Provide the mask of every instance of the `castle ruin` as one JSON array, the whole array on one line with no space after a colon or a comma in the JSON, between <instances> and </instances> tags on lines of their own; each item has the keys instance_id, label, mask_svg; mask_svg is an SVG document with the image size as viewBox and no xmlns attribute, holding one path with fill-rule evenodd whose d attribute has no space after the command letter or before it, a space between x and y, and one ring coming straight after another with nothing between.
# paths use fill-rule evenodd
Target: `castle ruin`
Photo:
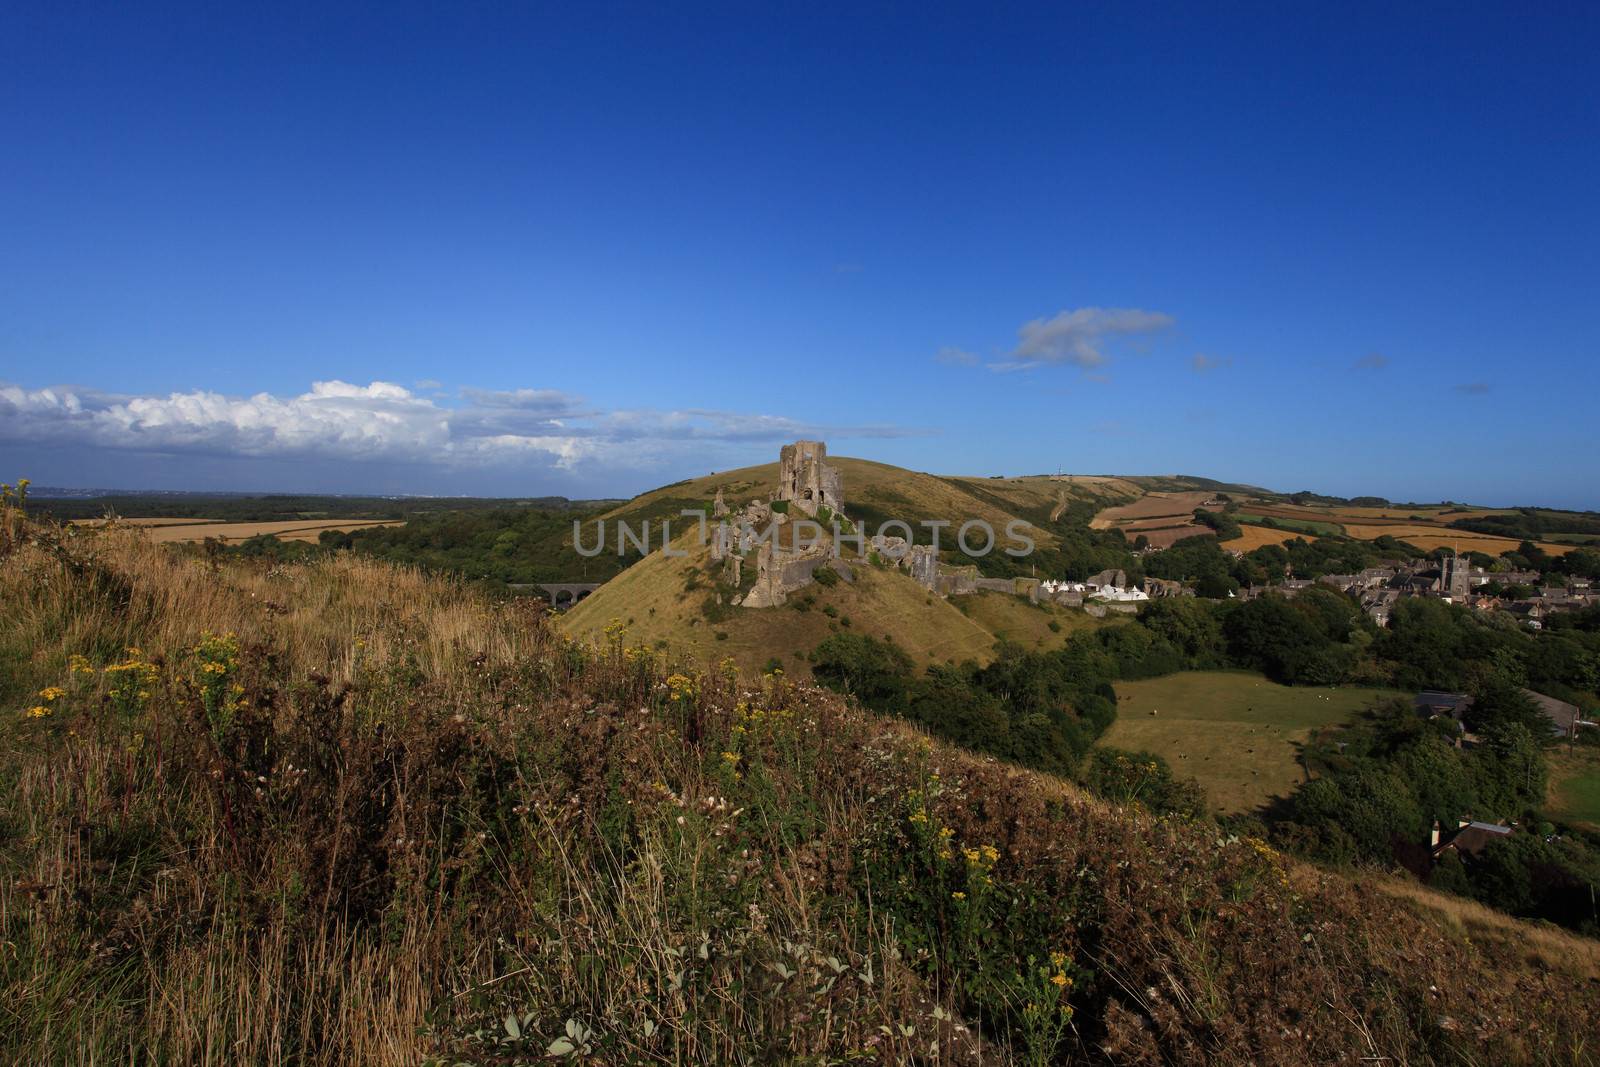
<instances>
[{"instance_id":1,"label":"castle ruin","mask_svg":"<svg viewBox=\"0 0 1600 1067\"><path fill-rule=\"evenodd\" d=\"M780 476L776 500L785 502L815 518L820 508L827 507L835 514L843 514L843 495L842 480L837 469L826 463L826 444L820 441L802 440L782 447L780 454Z\"/></svg>"}]
</instances>

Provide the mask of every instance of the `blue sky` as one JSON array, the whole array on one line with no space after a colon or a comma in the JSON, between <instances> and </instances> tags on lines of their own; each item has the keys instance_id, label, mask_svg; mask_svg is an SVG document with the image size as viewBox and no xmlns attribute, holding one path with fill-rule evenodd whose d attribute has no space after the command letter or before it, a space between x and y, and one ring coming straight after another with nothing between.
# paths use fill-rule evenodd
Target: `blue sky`
<instances>
[{"instance_id":1,"label":"blue sky","mask_svg":"<svg viewBox=\"0 0 1600 1067\"><path fill-rule=\"evenodd\" d=\"M81 486L614 495L774 455L781 440L823 435L833 451L946 473L1192 473L1292 490L1600 508L1592 412L1600 384L1600 14L1591 6L1375 6L1081 7L740 5L540 8L533 5L88 6L11 4L0 44L0 459L3 475Z\"/></svg>"}]
</instances>

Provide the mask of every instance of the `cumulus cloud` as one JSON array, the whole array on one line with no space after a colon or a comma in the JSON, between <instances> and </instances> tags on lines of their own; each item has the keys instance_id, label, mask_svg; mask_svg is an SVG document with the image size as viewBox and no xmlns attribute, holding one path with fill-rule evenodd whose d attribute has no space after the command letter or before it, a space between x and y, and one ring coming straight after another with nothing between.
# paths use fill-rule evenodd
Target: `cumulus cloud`
<instances>
[{"instance_id":1,"label":"cumulus cloud","mask_svg":"<svg viewBox=\"0 0 1600 1067\"><path fill-rule=\"evenodd\" d=\"M1388 356L1376 352L1372 352L1354 361L1353 369L1357 370L1380 371L1386 369L1391 362Z\"/></svg>"},{"instance_id":2,"label":"cumulus cloud","mask_svg":"<svg viewBox=\"0 0 1600 1067\"><path fill-rule=\"evenodd\" d=\"M600 410L572 395L553 390L463 390L454 404L383 381L360 385L332 380L315 383L300 395L235 397L201 390L156 396L118 396L72 386L35 390L0 383L0 443L73 446L159 454L341 461L375 461L445 467L490 464L538 465L567 471L587 461L622 469L645 469L669 458L703 451L707 443L752 444L804 437L897 437L921 432L887 425L828 426L775 416L711 411Z\"/></svg>"},{"instance_id":3,"label":"cumulus cloud","mask_svg":"<svg viewBox=\"0 0 1600 1067\"><path fill-rule=\"evenodd\" d=\"M1105 342L1116 337L1157 333L1172 327L1175 319L1164 313L1137 309L1085 307L1073 310L1064 310L1047 319L1034 319L1018 329L1019 342L1014 351L1011 362L1023 365L1066 364L1086 368L1098 367L1106 362Z\"/></svg>"},{"instance_id":4,"label":"cumulus cloud","mask_svg":"<svg viewBox=\"0 0 1600 1067\"><path fill-rule=\"evenodd\" d=\"M1198 352L1193 358L1191 362L1192 369L1197 373L1205 373L1232 365L1232 357L1214 357Z\"/></svg>"}]
</instances>

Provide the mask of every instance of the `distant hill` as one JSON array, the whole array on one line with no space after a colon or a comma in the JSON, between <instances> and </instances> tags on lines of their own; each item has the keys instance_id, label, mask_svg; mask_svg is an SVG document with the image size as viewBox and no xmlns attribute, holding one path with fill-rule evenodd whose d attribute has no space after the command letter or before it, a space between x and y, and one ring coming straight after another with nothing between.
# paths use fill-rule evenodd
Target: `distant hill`
<instances>
[{"instance_id":1,"label":"distant hill","mask_svg":"<svg viewBox=\"0 0 1600 1067\"><path fill-rule=\"evenodd\" d=\"M615 620L628 628L629 640L673 649L703 661L730 657L749 670L777 661L788 671L806 673L803 656L832 632L848 629L893 641L920 663L988 661L1000 639L1039 649L1059 646L1073 630L1099 624L1079 610L1033 604L1021 597L992 592L948 599L932 595L897 568L854 565L854 580L811 589L783 607L752 609L728 604L735 591L716 585L720 569L680 511L707 509L719 491L730 508L768 498L779 477L779 465L771 462L674 483L646 493L599 516L611 532L619 521L634 529L671 520L679 558L655 552L613 578L564 616L561 628L577 637L596 638ZM1070 569L1085 573L1126 565L1127 545L1120 535L1090 530L1090 519L1101 510L1138 499L1146 491L1198 488L1186 479L1042 475L1007 478L945 477L855 458L828 457L843 477L846 515L871 533L893 519L911 525L918 543L929 543L925 520L951 523L941 536L942 556L950 563L972 563L985 575L1057 577ZM1037 550L1020 561L999 552L968 558L952 543L961 522L981 518L1001 535L1010 523L1021 523Z\"/></svg>"}]
</instances>

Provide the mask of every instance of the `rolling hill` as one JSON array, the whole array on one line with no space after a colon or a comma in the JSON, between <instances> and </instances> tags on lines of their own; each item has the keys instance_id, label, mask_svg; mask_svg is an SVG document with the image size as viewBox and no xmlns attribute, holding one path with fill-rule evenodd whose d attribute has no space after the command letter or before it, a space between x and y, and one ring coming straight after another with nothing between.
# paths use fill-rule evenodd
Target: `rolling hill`
<instances>
[{"instance_id":1,"label":"rolling hill","mask_svg":"<svg viewBox=\"0 0 1600 1067\"><path fill-rule=\"evenodd\" d=\"M852 567L852 578L827 587L815 586L783 608L746 609L726 603L733 591L716 587L718 568L682 510L705 509L720 491L731 508L768 496L780 473L774 462L667 485L638 497L600 516L610 532L619 521L635 529L673 519L677 558L654 552L607 582L563 617L561 627L575 637L594 638L615 621L627 627L630 642L668 648L703 662L730 657L747 670L769 665L775 658L787 671L807 673L803 656L830 633L848 628L893 641L920 663L987 661L1001 638L1038 650L1057 647L1075 630L1101 624L1080 611L1029 602L1000 592L946 599L930 594L898 569L861 563ZM977 561L946 550L948 562L975 562L985 573L1056 576L1067 552L1081 549L1091 517L1101 510L1138 499L1147 489L1142 479L1089 476L1032 476L1012 478L943 477L849 457L828 457L843 476L847 516L871 532L893 519L908 523L926 544L923 520L950 522L941 544L948 547L960 522L980 518L1001 535L1009 523L1021 522L1037 546L1034 557L1020 564L998 552ZM1171 479L1152 479L1150 484L1168 488ZM616 534L608 533L608 552Z\"/></svg>"},{"instance_id":2,"label":"rolling hill","mask_svg":"<svg viewBox=\"0 0 1600 1067\"><path fill-rule=\"evenodd\" d=\"M987 661L1001 638L1033 648L1056 648L1072 631L1101 623L1077 610L1037 604L1003 593L981 593L953 600L934 596L899 569L863 564L852 566L853 580L814 586L782 607L751 609L719 603L709 546L696 544L696 537L687 530L673 542L687 557L669 557L657 551L619 574L560 618L561 630L579 639L598 639L614 621L626 627L628 643L662 648L701 664L732 657L741 668L753 672L776 661L789 673L810 674L803 656L833 632L848 628L895 642L921 664L968 660Z\"/></svg>"}]
</instances>

